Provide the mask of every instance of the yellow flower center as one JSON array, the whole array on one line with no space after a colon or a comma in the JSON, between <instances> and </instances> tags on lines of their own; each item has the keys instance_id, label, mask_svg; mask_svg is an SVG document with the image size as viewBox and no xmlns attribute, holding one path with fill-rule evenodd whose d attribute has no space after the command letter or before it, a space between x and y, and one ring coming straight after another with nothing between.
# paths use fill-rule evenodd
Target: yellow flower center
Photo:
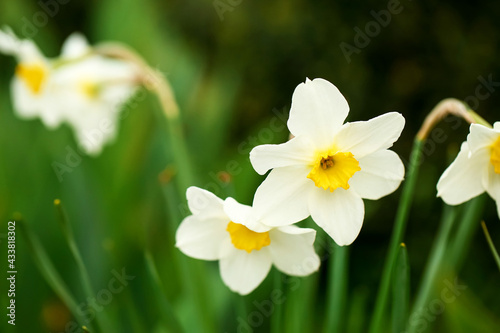
<instances>
[{"instance_id":1,"label":"yellow flower center","mask_svg":"<svg viewBox=\"0 0 500 333\"><path fill-rule=\"evenodd\" d=\"M265 232L261 233L255 232L249 229L244 225L235 223L231 221L227 226L226 230L229 232L233 246L238 249L247 251L249 253L253 250L259 250L264 247L270 245L271 241L270 239L269 232Z\"/></svg>"},{"instance_id":2,"label":"yellow flower center","mask_svg":"<svg viewBox=\"0 0 500 333\"><path fill-rule=\"evenodd\" d=\"M490 160L494 167L494 169L495 173L500 174L500 135L494 143L493 142L491 153Z\"/></svg>"},{"instance_id":3,"label":"yellow flower center","mask_svg":"<svg viewBox=\"0 0 500 333\"><path fill-rule=\"evenodd\" d=\"M80 82L80 88L84 95L89 98L93 99L97 97L99 93L99 85L94 83L87 80L84 80Z\"/></svg>"},{"instance_id":4,"label":"yellow flower center","mask_svg":"<svg viewBox=\"0 0 500 333\"><path fill-rule=\"evenodd\" d=\"M331 192L340 187L341 187L347 190L350 187L348 183L349 179L358 171L360 171L359 162L355 159L353 154L349 152L336 152L334 153L330 152L318 154L312 169L307 177L314 181L315 185Z\"/></svg>"},{"instance_id":5,"label":"yellow flower center","mask_svg":"<svg viewBox=\"0 0 500 333\"><path fill-rule=\"evenodd\" d=\"M43 64L28 64L30 65L20 63L16 68L16 75L24 81L24 82L32 92L32 93L37 94L39 93L44 82L47 78L48 74L48 70L46 68Z\"/></svg>"}]
</instances>

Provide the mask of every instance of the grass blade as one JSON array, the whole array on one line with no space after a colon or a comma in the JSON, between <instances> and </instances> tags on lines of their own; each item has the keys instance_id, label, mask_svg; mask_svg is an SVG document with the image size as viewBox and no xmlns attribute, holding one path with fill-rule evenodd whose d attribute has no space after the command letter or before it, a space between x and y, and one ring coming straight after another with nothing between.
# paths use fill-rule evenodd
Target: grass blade
<instances>
[{"instance_id":1,"label":"grass blade","mask_svg":"<svg viewBox=\"0 0 500 333\"><path fill-rule=\"evenodd\" d=\"M443 273L443 264L451 230L454 222L457 216L457 210L455 207L445 206L444 212L441 220L441 224L432 248L427 265L425 269L420 287L416 295L416 299L412 311L412 315L418 316L423 313L422 309L427 305L432 295L437 278ZM411 333L416 332L419 321L415 319L411 322L415 325L410 325L408 332Z\"/></svg>"},{"instance_id":2,"label":"grass blade","mask_svg":"<svg viewBox=\"0 0 500 333\"><path fill-rule=\"evenodd\" d=\"M93 299L96 295L92 286L90 276L84 262L75 240L73 232L66 213L59 199L55 199L54 204L63 233L71 253L77 265L83 289L87 296ZM105 311L96 311L96 322L100 332L108 332L113 330L111 325L104 315Z\"/></svg>"},{"instance_id":3,"label":"grass blade","mask_svg":"<svg viewBox=\"0 0 500 333\"><path fill-rule=\"evenodd\" d=\"M475 233L478 228L488 195L484 194L473 199L464 206L464 213L458 224L458 229L453 238L453 242L450 242L449 250L446 255L449 267L454 269L457 273L460 270L461 266L464 261Z\"/></svg>"},{"instance_id":4,"label":"grass blade","mask_svg":"<svg viewBox=\"0 0 500 333\"><path fill-rule=\"evenodd\" d=\"M63 281L43 247L36 236L22 219L17 219L17 223L20 227L21 233L27 243L28 249L31 254L34 261L42 275L53 290L64 303L76 319L81 325L85 324L90 332L95 332L92 326L86 322L79 309L78 304Z\"/></svg>"},{"instance_id":5,"label":"grass blade","mask_svg":"<svg viewBox=\"0 0 500 333\"><path fill-rule=\"evenodd\" d=\"M165 292L151 254L149 252L145 252L145 258L146 268L151 281L153 283L154 289L158 291L154 293L156 301L158 305L160 312L162 321L165 326L169 332L176 333L181 333L184 331L181 326L173 309L171 305L165 296Z\"/></svg>"},{"instance_id":6,"label":"grass blade","mask_svg":"<svg viewBox=\"0 0 500 333\"><path fill-rule=\"evenodd\" d=\"M408 318L409 306L409 288L410 270L407 249L405 244L401 242L397 259L394 267L393 288L392 318L393 320L393 332L396 333L404 332Z\"/></svg>"},{"instance_id":7,"label":"grass blade","mask_svg":"<svg viewBox=\"0 0 500 333\"><path fill-rule=\"evenodd\" d=\"M481 222L482 228L489 246L494 258L497 265L500 271L500 257L491 238L491 237L484 221Z\"/></svg>"}]
</instances>

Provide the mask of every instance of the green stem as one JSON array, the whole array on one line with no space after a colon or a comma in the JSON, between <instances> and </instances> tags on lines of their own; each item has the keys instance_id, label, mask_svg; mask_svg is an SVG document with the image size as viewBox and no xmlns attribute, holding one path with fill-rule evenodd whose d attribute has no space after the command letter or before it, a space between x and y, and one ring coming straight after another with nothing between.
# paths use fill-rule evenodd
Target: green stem
<instances>
[{"instance_id":1,"label":"green stem","mask_svg":"<svg viewBox=\"0 0 500 333\"><path fill-rule=\"evenodd\" d=\"M497 251L489 233L485 223L483 220L481 223L483 230L484 233L489 246L494 258L497 265L500 271L500 257Z\"/></svg>"},{"instance_id":2,"label":"green stem","mask_svg":"<svg viewBox=\"0 0 500 333\"><path fill-rule=\"evenodd\" d=\"M390 288L391 280L394 264L397 258L397 253L405 231L414 192L420 164L421 152L424 141L417 138L414 142L408 168L406 180L403 186L403 190L398 207L394 228L391 237L388 254L384 265L381 283L378 292L373 316L371 321L370 330L371 333L376 333L381 331L388 300L388 296Z\"/></svg>"},{"instance_id":3,"label":"green stem","mask_svg":"<svg viewBox=\"0 0 500 333\"><path fill-rule=\"evenodd\" d=\"M59 199L55 199L54 203L63 233L78 268L83 288L88 298L95 298L96 294L92 286L89 274L75 240L73 232L65 211ZM96 320L99 331L108 333L111 328L110 324L104 317L103 312L96 312Z\"/></svg>"},{"instance_id":4,"label":"green stem","mask_svg":"<svg viewBox=\"0 0 500 333\"><path fill-rule=\"evenodd\" d=\"M429 260L425 269L420 287L417 293L417 297L412 310L412 316L418 318L421 311L428 303L433 293L437 278L439 277L442 272L443 264L451 230L457 215L457 210L455 207L445 206L443 215L440 226L429 257ZM419 320L412 320L410 323L408 333L415 333L418 326Z\"/></svg>"},{"instance_id":5,"label":"green stem","mask_svg":"<svg viewBox=\"0 0 500 333\"><path fill-rule=\"evenodd\" d=\"M345 315L347 290L348 272L348 266L349 248L345 246L339 246L333 243L333 257L329 258L329 288L326 314L327 320L325 328L325 333L330 332L342 332L344 328L344 323Z\"/></svg>"},{"instance_id":6,"label":"green stem","mask_svg":"<svg viewBox=\"0 0 500 333\"><path fill-rule=\"evenodd\" d=\"M285 306L279 301L275 306L274 312L271 318L271 333L279 333L283 332L282 327L283 307ZM274 271L274 292L280 292L284 294L285 291L283 281L283 275L279 270L275 268Z\"/></svg>"},{"instance_id":7,"label":"green stem","mask_svg":"<svg viewBox=\"0 0 500 333\"><path fill-rule=\"evenodd\" d=\"M393 298L392 309L393 329L393 333L399 333L405 331L409 308L409 286L410 270L407 249L405 244L401 242L397 260L394 268Z\"/></svg>"},{"instance_id":8,"label":"green stem","mask_svg":"<svg viewBox=\"0 0 500 333\"><path fill-rule=\"evenodd\" d=\"M180 197L184 197L188 187L196 184L191 159L189 155L185 137L183 131L181 122L178 116L174 118L170 118L166 117L167 123L167 130L169 138L170 148L173 156L176 175L176 182L178 189L178 193Z\"/></svg>"}]
</instances>

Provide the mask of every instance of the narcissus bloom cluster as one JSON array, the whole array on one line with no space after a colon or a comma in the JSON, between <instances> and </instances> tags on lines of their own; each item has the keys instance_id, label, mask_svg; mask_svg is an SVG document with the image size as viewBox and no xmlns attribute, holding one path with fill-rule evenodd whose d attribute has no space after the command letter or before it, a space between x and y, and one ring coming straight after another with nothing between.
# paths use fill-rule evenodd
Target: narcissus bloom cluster
<instances>
[{"instance_id":1,"label":"narcissus bloom cluster","mask_svg":"<svg viewBox=\"0 0 500 333\"><path fill-rule=\"evenodd\" d=\"M493 128L489 128L483 125L477 124L472 124L466 142L462 143L460 151L453 163L445 170L439 181L437 186L438 194L447 204L456 205L463 203L485 192L486 192L496 201L498 213L500 217L500 122L496 122Z\"/></svg>"},{"instance_id":2,"label":"narcissus bloom cluster","mask_svg":"<svg viewBox=\"0 0 500 333\"><path fill-rule=\"evenodd\" d=\"M299 84L293 95L288 127L294 138L282 145L265 145L254 148L249 157L257 173L263 174L272 169L269 175L256 191L252 207L239 204L232 197L223 201L209 192L193 187L188 189L187 196L192 215L184 219L176 234L177 247L188 256L206 260L219 260L222 279L232 290L242 294L247 294L256 288L266 276L272 264L287 274L301 276L310 274L318 269L320 263L313 247L316 232L311 229L302 229L292 225L310 216L340 245L347 245L352 243L360 231L364 217L363 199L378 199L396 190L404 177L404 166L397 154L388 150L401 134L405 121L399 113L388 113L368 121L343 124L348 114L349 108L346 100L334 85L321 78Z\"/></svg>"},{"instance_id":3,"label":"narcissus bloom cluster","mask_svg":"<svg viewBox=\"0 0 500 333\"><path fill-rule=\"evenodd\" d=\"M86 152L94 155L100 153L104 144L108 142L115 136L119 110L133 94L136 90L138 72L135 66L124 61L105 57L93 53L85 38L76 32L65 41L59 58L47 59L31 40L20 40L8 29L0 30L0 52L14 56L18 62L11 86L14 108L19 117L26 119L39 118L49 128L55 128L65 121L73 128L77 140Z\"/></svg>"}]
</instances>

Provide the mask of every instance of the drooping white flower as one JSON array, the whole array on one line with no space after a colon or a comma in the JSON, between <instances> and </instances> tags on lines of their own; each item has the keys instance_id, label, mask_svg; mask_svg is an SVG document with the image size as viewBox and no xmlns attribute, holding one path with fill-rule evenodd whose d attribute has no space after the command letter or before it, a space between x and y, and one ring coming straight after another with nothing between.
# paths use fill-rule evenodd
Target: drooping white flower
<instances>
[{"instance_id":1,"label":"drooping white flower","mask_svg":"<svg viewBox=\"0 0 500 333\"><path fill-rule=\"evenodd\" d=\"M493 129L479 124L471 124L469 133L466 142L463 142L459 153L456 158L452 163L445 171L440 178L437 185L438 194L448 205L457 205L465 202L485 192L485 191L496 201L499 218L500 216L500 122L496 122Z\"/></svg>"},{"instance_id":2,"label":"drooping white flower","mask_svg":"<svg viewBox=\"0 0 500 333\"><path fill-rule=\"evenodd\" d=\"M312 229L289 226L274 228L264 225L262 220L256 218L252 207L240 204L230 197L224 201L208 191L195 187L190 187L187 191L188 205L193 214L183 220L176 233L176 246L185 254L196 259L209 260L219 260L220 273L223 281L232 291L245 295L251 292L264 280L273 264L281 271L289 275L304 276L311 274L319 268L320 260L313 247L316 232Z\"/></svg>"},{"instance_id":3,"label":"drooping white flower","mask_svg":"<svg viewBox=\"0 0 500 333\"><path fill-rule=\"evenodd\" d=\"M120 60L107 58L99 55L91 54L87 55L90 49L84 37L78 34L74 34L67 40L61 56L62 60L67 59L81 59L59 67L53 76L54 92L58 97L57 107L63 109L59 112L65 113L65 119L73 129L77 140L88 154L95 155L101 152L103 145L115 138L119 117L119 113L123 106L136 91L138 84L138 70L133 64Z\"/></svg>"},{"instance_id":4,"label":"drooping white flower","mask_svg":"<svg viewBox=\"0 0 500 333\"><path fill-rule=\"evenodd\" d=\"M136 91L138 83L138 71L135 65L121 60L113 59L92 53L92 49L81 34L75 33L68 37L63 46L61 55L57 58L46 59L31 40L19 40L9 29L0 30L0 52L15 56L18 62L12 84L12 92L14 109L21 118L32 118L39 117L48 128L56 128L64 121L73 128L77 141L88 154L99 154L104 144L108 142L115 136L119 112L123 105Z\"/></svg>"},{"instance_id":5,"label":"drooping white flower","mask_svg":"<svg viewBox=\"0 0 500 333\"><path fill-rule=\"evenodd\" d=\"M309 216L332 237L338 245L347 245L352 243L359 233L364 219L364 205L362 199L378 199L395 191L404 177L404 166L398 155L392 151L388 150L399 137L404 126L405 121L401 114L394 112L388 113L367 121L355 122L343 124L349 110L347 101L333 84L323 79L307 80L301 83L293 93L291 110L287 125L294 138L284 144L276 145L262 145L254 148L250 154L252 165L259 175L273 169L257 190L253 204L258 215L269 216L268 223L272 227L292 224Z\"/></svg>"}]
</instances>

